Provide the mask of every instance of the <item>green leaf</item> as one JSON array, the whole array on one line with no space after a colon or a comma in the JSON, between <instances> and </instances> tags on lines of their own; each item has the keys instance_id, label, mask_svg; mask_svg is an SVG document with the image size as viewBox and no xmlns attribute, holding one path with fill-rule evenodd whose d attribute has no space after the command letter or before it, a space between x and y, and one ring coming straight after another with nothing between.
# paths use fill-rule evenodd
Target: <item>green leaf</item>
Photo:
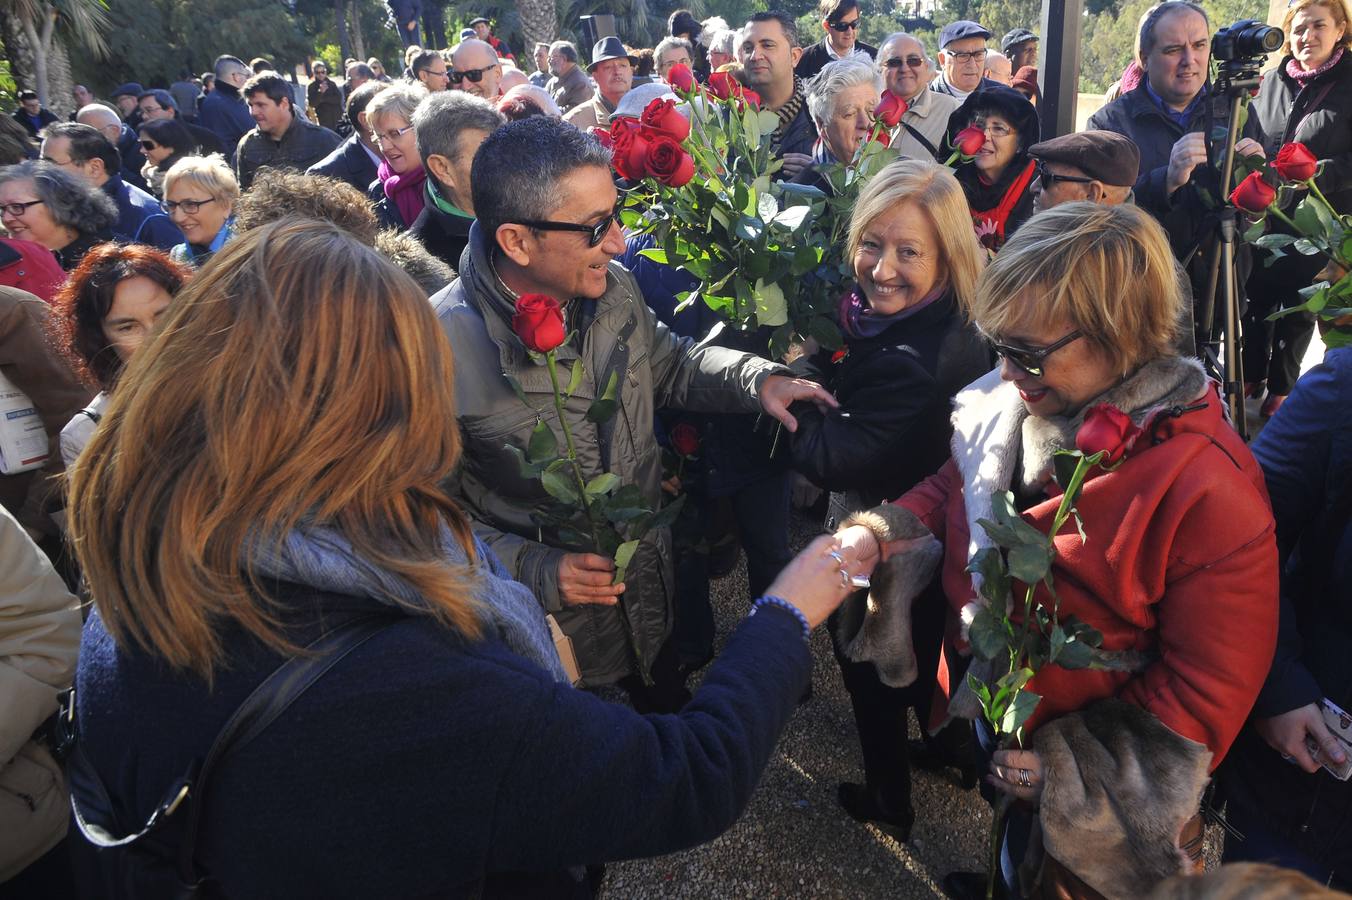
<instances>
[{"instance_id":1,"label":"green leaf","mask_svg":"<svg viewBox=\"0 0 1352 900\"><path fill-rule=\"evenodd\" d=\"M504 372L503 376L518 398L524 404L531 406L519 381L511 374Z\"/></svg>"},{"instance_id":2,"label":"green leaf","mask_svg":"<svg viewBox=\"0 0 1352 900\"><path fill-rule=\"evenodd\" d=\"M773 327L785 324L788 320L788 305L782 289L776 284L758 280L754 287L754 297L756 308L756 315L759 324Z\"/></svg>"},{"instance_id":3,"label":"green leaf","mask_svg":"<svg viewBox=\"0 0 1352 900\"><path fill-rule=\"evenodd\" d=\"M1023 544L1009 549L1009 563L1010 575L1027 585L1032 585L1041 581L1048 573L1053 555L1049 547L1030 544Z\"/></svg>"},{"instance_id":4,"label":"green leaf","mask_svg":"<svg viewBox=\"0 0 1352 900\"><path fill-rule=\"evenodd\" d=\"M1014 544L1030 544L1042 546L1048 542L1048 538L1036 528L1024 520L1017 510L1012 493L1008 491L1000 491L992 494L992 504L997 523L1012 530L1016 539Z\"/></svg>"},{"instance_id":5,"label":"green leaf","mask_svg":"<svg viewBox=\"0 0 1352 900\"><path fill-rule=\"evenodd\" d=\"M1288 246L1298 240L1298 236L1282 233L1266 234L1253 242L1256 246L1268 249L1274 249Z\"/></svg>"},{"instance_id":6,"label":"green leaf","mask_svg":"<svg viewBox=\"0 0 1352 900\"><path fill-rule=\"evenodd\" d=\"M811 207L807 205L788 206L773 217L772 224L785 228L792 232L800 228L807 220L808 215L811 211Z\"/></svg>"},{"instance_id":7,"label":"green leaf","mask_svg":"<svg viewBox=\"0 0 1352 900\"><path fill-rule=\"evenodd\" d=\"M978 551L969 562L967 571L981 575L981 594L994 606L1004 607L1009 594L1010 583L1006 570L1003 556L999 550L993 547L987 547Z\"/></svg>"},{"instance_id":8,"label":"green leaf","mask_svg":"<svg viewBox=\"0 0 1352 900\"><path fill-rule=\"evenodd\" d=\"M984 716L988 722L993 721L991 705L991 695L988 686L982 682L969 672L966 677L968 686L977 698L982 708Z\"/></svg>"},{"instance_id":9,"label":"green leaf","mask_svg":"<svg viewBox=\"0 0 1352 900\"><path fill-rule=\"evenodd\" d=\"M607 494L620 484L620 480L617 475L607 472L596 476L588 482L585 489L588 497L593 498Z\"/></svg>"},{"instance_id":10,"label":"green leaf","mask_svg":"<svg viewBox=\"0 0 1352 900\"><path fill-rule=\"evenodd\" d=\"M1321 248L1312 241L1305 239L1299 239L1294 242L1294 249L1303 255L1312 256L1321 252Z\"/></svg>"},{"instance_id":11,"label":"green leaf","mask_svg":"<svg viewBox=\"0 0 1352 900\"><path fill-rule=\"evenodd\" d=\"M541 464L557 458L558 443L557 439L552 430L542 418L538 421L529 439L526 457L532 463Z\"/></svg>"},{"instance_id":12,"label":"green leaf","mask_svg":"<svg viewBox=\"0 0 1352 900\"><path fill-rule=\"evenodd\" d=\"M1264 234L1266 227L1266 221L1261 219L1252 224L1244 234L1244 240L1250 243L1255 243Z\"/></svg>"},{"instance_id":13,"label":"green leaf","mask_svg":"<svg viewBox=\"0 0 1352 900\"><path fill-rule=\"evenodd\" d=\"M1299 231L1308 236L1322 236L1323 232L1321 220L1312 197L1307 197L1298 204L1292 218Z\"/></svg>"},{"instance_id":14,"label":"green leaf","mask_svg":"<svg viewBox=\"0 0 1352 900\"><path fill-rule=\"evenodd\" d=\"M561 469L556 470L548 469L540 475L542 486L548 494L556 499L566 503L577 504L582 501L575 479Z\"/></svg>"},{"instance_id":15,"label":"green leaf","mask_svg":"<svg viewBox=\"0 0 1352 900\"><path fill-rule=\"evenodd\" d=\"M745 215L738 220L734 230L735 236L750 243L759 242L764 233L764 224L761 218Z\"/></svg>"},{"instance_id":16,"label":"green leaf","mask_svg":"<svg viewBox=\"0 0 1352 900\"><path fill-rule=\"evenodd\" d=\"M571 369L569 382L566 391L566 397L570 398L573 396L580 385L585 371L585 367L580 359L574 362Z\"/></svg>"},{"instance_id":17,"label":"green leaf","mask_svg":"<svg viewBox=\"0 0 1352 900\"><path fill-rule=\"evenodd\" d=\"M635 539L624 542L616 550L614 556L614 561L617 567L623 568L629 565L640 544L639 540Z\"/></svg>"},{"instance_id":18,"label":"green leaf","mask_svg":"<svg viewBox=\"0 0 1352 900\"><path fill-rule=\"evenodd\" d=\"M974 654L981 659L989 661L1004 656L1008 651L1008 633L1003 619L995 613L992 605L982 605L977 611L969 628L968 638Z\"/></svg>"},{"instance_id":19,"label":"green leaf","mask_svg":"<svg viewBox=\"0 0 1352 900\"><path fill-rule=\"evenodd\" d=\"M774 196L768 192L758 194L757 209L757 215L763 220L768 222L778 215L780 211L778 202Z\"/></svg>"},{"instance_id":20,"label":"green leaf","mask_svg":"<svg viewBox=\"0 0 1352 900\"><path fill-rule=\"evenodd\" d=\"M1041 696L1031 691L1021 690L1016 694L1005 710L998 730L1002 733L1019 736L1023 726L1032 715L1041 700Z\"/></svg>"},{"instance_id":21,"label":"green leaf","mask_svg":"<svg viewBox=\"0 0 1352 900\"><path fill-rule=\"evenodd\" d=\"M517 461L521 477L525 479L533 479L539 476L542 467L530 462L522 449L514 445L506 444L506 448L513 456Z\"/></svg>"},{"instance_id":22,"label":"green leaf","mask_svg":"<svg viewBox=\"0 0 1352 900\"><path fill-rule=\"evenodd\" d=\"M662 265L668 265L668 255L664 250L656 248L650 248L639 251L638 255L644 257Z\"/></svg>"},{"instance_id":23,"label":"green leaf","mask_svg":"<svg viewBox=\"0 0 1352 900\"><path fill-rule=\"evenodd\" d=\"M1067 451L1058 451L1054 456L1054 465L1056 482L1064 491L1071 482L1080 458L1079 454Z\"/></svg>"},{"instance_id":24,"label":"green leaf","mask_svg":"<svg viewBox=\"0 0 1352 900\"><path fill-rule=\"evenodd\" d=\"M647 530L670 527L677 519L688 495L682 494L665 505L653 515L646 525Z\"/></svg>"},{"instance_id":25,"label":"green leaf","mask_svg":"<svg viewBox=\"0 0 1352 900\"><path fill-rule=\"evenodd\" d=\"M1063 628L1058 624L1053 626L1049 641L1048 662L1054 663L1068 642L1068 637Z\"/></svg>"},{"instance_id":26,"label":"green leaf","mask_svg":"<svg viewBox=\"0 0 1352 900\"><path fill-rule=\"evenodd\" d=\"M808 335L816 339L819 345L827 350L838 350L844 343L843 337L834 321L827 316L817 315L810 320L807 327Z\"/></svg>"},{"instance_id":27,"label":"green leaf","mask_svg":"<svg viewBox=\"0 0 1352 900\"><path fill-rule=\"evenodd\" d=\"M1095 660L1095 651L1089 645L1079 640L1073 639L1066 643L1059 658L1054 661L1065 669L1087 669Z\"/></svg>"},{"instance_id":28,"label":"green leaf","mask_svg":"<svg viewBox=\"0 0 1352 900\"><path fill-rule=\"evenodd\" d=\"M612 371L602 396L593 401L586 412L586 418L590 421L598 424L606 422L613 417L618 407L617 398L618 371Z\"/></svg>"}]
</instances>

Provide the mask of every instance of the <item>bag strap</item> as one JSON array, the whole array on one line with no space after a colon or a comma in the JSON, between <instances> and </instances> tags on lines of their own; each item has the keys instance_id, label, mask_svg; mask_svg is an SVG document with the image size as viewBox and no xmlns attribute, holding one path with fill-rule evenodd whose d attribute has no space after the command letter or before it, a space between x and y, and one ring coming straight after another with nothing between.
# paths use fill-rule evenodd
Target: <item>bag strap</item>
<instances>
[{"instance_id":1,"label":"bag strap","mask_svg":"<svg viewBox=\"0 0 1352 900\"><path fill-rule=\"evenodd\" d=\"M246 746L283 714L300 696L349 653L403 617L387 615L369 615L350 620L308 644L301 653L280 665L240 704L217 735L200 766L195 760L183 777L176 780L140 831L123 837L115 837L101 827L86 820L74 791L70 797L76 822L85 838L98 847L116 847L129 845L162 825L187 799L191 799L184 833L178 848L176 867L184 885L197 885L202 880L193 861L198 830L212 775L230 755ZM111 809L104 785L88 764L77 744L71 764L79 766L89 778L88 787L98 792L103 809Z\"/></svg>"},{"instance_id":2,"label":"bag strap","mask_svg":"<svg viewBox=\"0 0 1352 900\"><path fill-rule=\"evenodd\" d=\"M1302 127L1312 114L1318 110L1319 106L1331 91L1338 79L1331 78L1322 85L1306 107L1303 114L1294 127L1287 132L1284 143L1288 143L1294 140Z\"/></svg>"},{"instance_id":3,"label":"bag strap","mask_svg":"<svg viewBox=\"0 0 1352 900\"><path fill-rule=\"evenodd\" d=\"M903 121L900 123L909 133L923 147L937 160L939 156L939 152L932 142L928 140L925 136L909 123Z\"/></svg>"}]
</instances>

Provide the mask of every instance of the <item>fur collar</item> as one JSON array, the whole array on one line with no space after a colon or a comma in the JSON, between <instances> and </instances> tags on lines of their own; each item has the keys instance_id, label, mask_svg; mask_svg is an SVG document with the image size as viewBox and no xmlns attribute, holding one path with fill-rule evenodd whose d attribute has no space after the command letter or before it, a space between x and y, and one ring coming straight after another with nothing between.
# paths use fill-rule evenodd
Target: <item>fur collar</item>
<instances>
[{"instance_id":1,"label":"fur collar","mask_svg":"<svg viewBox=\"0 0 1352 900\"><path fill-rule=\"evenodd\" d=\"M1089 402L1074 417L1030 417L1013 383L1002 381L998 367L956 394L953 420L952 456L962 476L966 518L969 531L969 559L984 547L993 545L978 520L993 518L992 494L1009 489L1026 495L1043 491L1050 478L1055 450L1071 448L1086 411L1099 403L1109 403L1127 413L1137 425L1145 429L1156 415L1175 406L1193 403L1205 394L1208 380L1199 360L1169 357L1149 362L1120 383ZM974 589L979 587L979 576L973 576Z\"/></svg>"}]
</instances>

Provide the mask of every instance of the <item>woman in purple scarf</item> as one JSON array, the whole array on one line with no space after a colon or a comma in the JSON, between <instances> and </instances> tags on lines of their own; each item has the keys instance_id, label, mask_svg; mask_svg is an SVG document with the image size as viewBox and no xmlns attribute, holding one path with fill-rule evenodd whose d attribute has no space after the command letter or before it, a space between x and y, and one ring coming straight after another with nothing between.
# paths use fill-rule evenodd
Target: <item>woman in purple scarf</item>
<instances>
[{"instance_id":1,"label":"woman in purple scarf","mask_svg":"<svg viewBox=\"0 0 1352 900\"><path fill-rule=\"evenodd\" d=\"M868 183L854 208L845 257L852 263L856 285L840 302L838 320L845 344L840 350L823 349L794 365L831 389L841 406L829 413L795 407L799 425L790 442L794 468L832 494L827 530L832 532L847 515L907 490L941 466L949 454L951 400L957 391L992 368L990 350L965 317L983 262L963 190L949 168L917 159L892 162ZM842 783L838 800L854 819L869 822L905 842L913 821L907 744L907 709L914 706L924 723L934 682L923 678L904 690L883 686L872 663L854 663L836 655L850 695L863 749L865 784ZM914 622L917 654L937 660L943 620L936 615L933 622ZM959 737L945 748L930 748L930 759L952 757Z\"/></svg>"},{"instance_id":2,"label":"woman in purple scarf","mask_svg":"<svg viewBox=\"0 0 1352 900\"><path fill-rule=\"evenodd\" d=\"M423 210L426 175L412 123L413 112L428 92L419 85L399 84L383 90L373 98L367 108L367 118L384 160L378 165L377 178L367 191L375 206L381 227L406 230Z\"/></svg>"}]
</instances>

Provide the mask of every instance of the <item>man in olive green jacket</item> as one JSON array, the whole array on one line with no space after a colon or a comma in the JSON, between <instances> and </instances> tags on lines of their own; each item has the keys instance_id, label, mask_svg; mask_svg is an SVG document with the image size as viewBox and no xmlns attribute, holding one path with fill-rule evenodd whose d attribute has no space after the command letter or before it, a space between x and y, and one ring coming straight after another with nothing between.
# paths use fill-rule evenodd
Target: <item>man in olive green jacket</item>
<instances>
[{"instance_id":1,"label":"man in olive green jacket","mask_svg":"<svg viewBox=\"0 0 1352 900\"><path fill-rule=\"evenodd\" d=\"M456 282L432 298L455 355L457 413L464 438L464 457L456 478L458 494L480 535L521 582L527 585L573 640L585 687L604 685L634 674L636 665L660 680L667 673L652 668L672 626L673 554L669 528L646 533L621 585L611 585L614 569L611 560L566 544L531 521L530 507L548 498L537 479L524 478L508 445L524 449L538 418L555 425L551 381L545 364L535 361L511 328L516 297L541 292L562 301L570 339L555 351L562 370L580 359L587 374L565 408L585 478L609 472L639 487L654 509L661 500L661 455L653 433L654 409L665 406L707 411L766 412L795 428L788 404L805 399L830 407L835 401L818 385L788 377L786 368L748 354L678 338L655 319L630 273L612 259L624 251L623 235L612 214L617 198L606 151L592 138L552 119L535 117L503 127L488 138L475 155L471 178L477 220ZM612 371L618 375L618 414L600 425L585 419L589 404L602 393ZM622 593L639 658L636 663L615 601ZM651 698L680 694L630 690L637 703L663 704Z\"/></svg>"}]
</instances>

